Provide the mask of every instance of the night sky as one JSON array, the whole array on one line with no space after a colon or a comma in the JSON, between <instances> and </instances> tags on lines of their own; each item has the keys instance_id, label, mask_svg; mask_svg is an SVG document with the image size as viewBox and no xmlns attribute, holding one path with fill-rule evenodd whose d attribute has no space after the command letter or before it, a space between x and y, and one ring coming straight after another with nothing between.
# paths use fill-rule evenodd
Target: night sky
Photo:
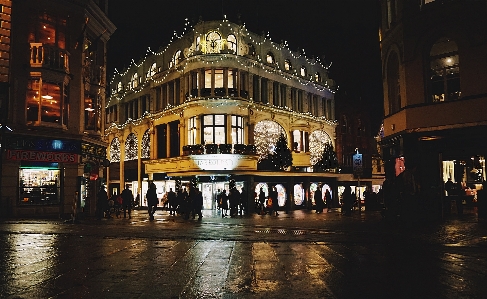
<instances>
[{"instance_id":1,"label":"night sky","mask_svg":"<svg viewBox=\"0 0 487 299\"><path fill-rule=\"evenodd\" d=\"M378 129L382 113L382 87L380 53L378 34L380 22L380 13L379 0L295 0L291 1L275 0L188 0L184 1L150 0L129 1L125 0L111 0L109 8L109 17L117 28L108 45L108 79L112 78L115 68L121 71L129 65L133 58L136 62L144 57L148 47L155 51L168 45L175 30L179 35L184 31L186 17L192 25L200 19L207 20L222 19L224 14L230 22L238 22L238 16L249 31L259 34L269 34L271 39L275 42L287 41L291 50L304 49L307 57L318 57L327 64L331 62L330 78L334 79L339 87L339 94L345 93L353 100L361 98L371 110L373 129Z\"/></svg>"}]
</instances>

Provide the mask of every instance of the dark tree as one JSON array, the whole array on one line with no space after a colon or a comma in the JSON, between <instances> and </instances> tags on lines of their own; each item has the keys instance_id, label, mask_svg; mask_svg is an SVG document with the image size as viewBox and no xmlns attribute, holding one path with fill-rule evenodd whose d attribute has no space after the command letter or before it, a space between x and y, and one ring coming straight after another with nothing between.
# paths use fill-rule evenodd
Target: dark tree
<instances>
[{"instance_id":1,"label":"dark tree","mask_svg":"<svg viewBox=\"0 0 487 299\"><path fill-rule=\"evenodd\" d=\"M318 171L323 171L332 169L336 169L338 166L338 161L337 156L332 144L328 142L325 145L320 159L313 167L314 172Z\"/></svg>"},{"instance_id":2,"label":"dark tree","mask_svg":"<svg viewBox=\"0 0 487 299\"><path fill-rule=\"evenodd\" d=\"M291 166L292 166L292 154L290 149L288 148L287 143L286 137L282 134L281 134L278 139L275 146L274 150L270 158L272 162L276 169L280 170L284 170Z\"/></svg>"}]
</instances>

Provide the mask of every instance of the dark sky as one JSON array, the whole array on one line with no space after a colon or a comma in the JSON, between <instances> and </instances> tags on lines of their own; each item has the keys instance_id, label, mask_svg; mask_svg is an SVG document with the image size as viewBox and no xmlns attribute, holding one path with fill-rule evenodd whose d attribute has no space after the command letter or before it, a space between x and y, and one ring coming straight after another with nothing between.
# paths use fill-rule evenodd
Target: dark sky
<instances>
[{"instance_id":1,"label":"dark sky","mask_svg":"<svg viewBox=\"0 0 487 299\"><path fill-rule=\"evenodd\" d=\"M248 30L258 34L268 33L274 42L287 41L291 50L304 49L307 56L323 57L327 63L332 62L330 77L340 86L339 93L345 93L353 99L360 98L368 104L372 113L374 126L378 126L382 112L382 90L380 53L378 35L380 20L379 0L294 0L290 1L276 0L187 0L183 1L155 0L111 0L108 15L117 28L109 41L108 58L108 76L110 80L116 67L121 72L133 58L136 62L144 57L148 47L154 51L168 44L175 31L180 34L184 31L186 17L192 25L196 23L200 17L204 20L222 19L224 13L231 22L237 22L239 15Z\"/></svg>"}]
</instances>

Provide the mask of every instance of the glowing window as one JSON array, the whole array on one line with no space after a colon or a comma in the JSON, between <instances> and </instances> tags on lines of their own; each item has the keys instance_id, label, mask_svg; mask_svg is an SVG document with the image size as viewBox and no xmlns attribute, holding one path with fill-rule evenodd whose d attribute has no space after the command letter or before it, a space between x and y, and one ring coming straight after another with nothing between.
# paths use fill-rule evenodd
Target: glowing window
<instances>
[{"instance_id":1,"label":"glowing window","mask_svg":"<svg viewBox=\"0 0 487 299\"><path fill-rule=\"evenodd\" d=\"M219 53L221 49L221 34L215 31L210 31L206 36L206 53Z\"/></svg>"},{"instance_id":2,"label":"glowing window","mask_svg":"<svg viewBox=\"0 0 487 299\"><path fill-rule=\"evenodd\" d=\"M120 162L120 142L118 138L114 138L111 143L110 146L110 153L109 151L110 158L110 162Z\"/></svg>"},{"instance_id":3,"label":"glowing window","mask_svg":"<svg viewBox=\"0 0 487 299\"><path fill-rule=\"evenodd\" d=\"M442 38L433 45L430 52L430 75L431 101L436 102L449 101L458 99L461 95L460 82L460 76L458 47L455 42L447 38Z\"/></svg>"},{"instance_id":4,"label":"glowing window","mask_svg":"<svg viewBox=\"0 0 487 299\"><path fill-rule=\"evenodd\" d=\"M275 62L274 57L274 56L270 51L268 54L267 52L266 61L267 63L272 64Z\"/></svg>"},{"instance_id":5,"label":"glowing window","mask_svg":"<svg viewBox=\"0 0 487 299\"><path fill-rule=\"evenodd\" d=\"M125 161L135 160L138 159L138 141L137 137L134 133L130 133L127 137L127 139L125 143Z\"/></svg>"},{"instance_id":6,"label":"glowing window","mask_svg":"<svg viewBox=\"0 0 487 299\"><path fill-rule=\"evenodd\" d=\"M302 77L306 77L307 75L307 71L305 67L303 65L300 69L300 74Z\"/></svg>"},{"instance_id":7,"label":"glowing window","mask_svg":"<svg viewBox=\"0 0 487 299\"><path fill-rule=\"evenodd\" d=\"M284 68L286 71L290 71L292 68L291 62L289 60L285 60L284 63Z\"/></svg>"},{"instance_id":8,"label":"glowing window","mask_svg":"<svg viewBox=\"0 0 487 299\"><path fill-rule=\"evenodd\" d=\"M145 159L149 159L150 157L150 148L151 144L150 137L150 131L148 130L147 129L143 136L142 141L142 149L141 158Z\"/></svg>"},{"instance_id":9,"label":"glowing window","mask_svg":"<svg viewBox=\"0 0 487 299\"><path fill-rule=\"evenodd\" d=\"M236 53L237 51L237 42L236 37L232 34L227 37L227 45L228 49Z\"/></svg>"},{"instance_id":10,"label":"glowing window","mask_svg":"<svg viewBox=\"0 0 487 299\"><path fill-rule=\"evenodd\" d=\"M137 88L138 86L139 81L138 80L138 74L136 73L134 73L132 77L131 82L132 88Z\"/></svg>"},{"instance_id":11,"label":"glowing window","mask_svg":"<svg viewBox=\"0 0 487 299\"><path fill-rule=\"evenodd\" d=\"M279 138L281 134L287 135L281 125L273 121L265 120L259 122L255 125L254 132L254 137L257 154L259 155L261 159L265 157L272 152L274 146Z\"/></svg>"},{"instance_id":12,"label":"glowing window","mask_svg":"<svg viewBox=\"0 0 487 299\"><path fill-rule=\"evenodd\" d=\"M310 159L311 165L314 165L320 160L325 148L326 144L330 143L333 141L330 137L326 132L322 131L315 131L310 134L309 139L309 143Z\"/></svg>"}]
</instances>

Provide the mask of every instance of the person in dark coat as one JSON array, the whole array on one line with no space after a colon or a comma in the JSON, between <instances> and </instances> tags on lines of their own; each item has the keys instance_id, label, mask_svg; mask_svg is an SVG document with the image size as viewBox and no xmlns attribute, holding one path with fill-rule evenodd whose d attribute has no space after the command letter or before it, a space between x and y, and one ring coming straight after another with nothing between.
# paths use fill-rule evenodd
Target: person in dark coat
<instances>
[{"instance_id":1,"label":"person in dark coat","mask_svg":"<svg viewBox=\"0 0 487 299\"><path fill-rule=\"evenodd\" d=\"M330 189L326 189L325 193L325 197L327 210L328 214L330 212L332 212L332 208L333 206L331 194L329 190Z\"/></svg>"},{"instance_id":2,"label":"person in dark coat","mask_svg":"<svg viewBox=\"0 0 487 299\"><path fill-rule=\"evenodd\" d=\"M176 194L171 187L168 193L167 192L168 203L170 210L170 215L176 215L177 207L177 201Z\"/></svg>"},{"instance_id":3,"label":"person in dark coat","mask_svg":"<svg viewBox=\"0 0 487 299\"><path fill-rule=\"evenodd\" d=\"M96 218L99 220L101 220L108 205L108 198L107 193L102 185L97 195L96 212Z\"/></svg>"},{"instance_id":4,"label":"person in dark coat","mask_svg":"<svg viewBox=\"0 0 487 299\"><path fill-rule=\"evenodd\" d=\"M134 198L132 191L126 187L122 192L121 194L124 213L124 218L126 218L126 214L128 213L128 218L131 219L131 211Z\"/></svg>"},{"instance_id":5,"label":"person in dark coat","mask_svg":"<svg viewBox=\"0 0 487 299\"><path fill-rule=\"evenodd\" d=\"M264 193L263 188L260 188L259 197L258 197L260 208L260 214L264 214L265 200L266 200L265 191Z\"/></svg>"},{"instance_id":6,"label":"person in dark coat","mask_svg":"<svg viewBox=\"0 0 487 299\"><path fill-rule=\"evenodd\" d=\"M193 220L195 217L195 215L198 215L198 219L199 221L202 217L203 198L202 193L198 188L196 188L190 193L193 193L189 195L192 196L193 212Z\"/></svg>"},{"instance_id":7,"label":"person in dark coat","mask_svg":"<svg viewBox=\"0 0 487 299\"><path fill-rule=\"evenodd\" d=\"M323 211L324 201L323 203L322 191L320 187L318 186L314 194L314 199L316 207L316 213L322 213Z\"/></svg>"},{"instance_id":8,"label":"person in dark coat","mask_svg":"<svg viewBox=\"0 0 487 299\"><path fill-rule=\"evenodd\" d=\"M221 208L222 218L226 216L227 216L228 204L228 199L225 188L223 189L221 193L221 202L220 204Z\"/></svg>"},{"instance_id":9,"label":"person in dark coat","mask_svg":"<svg viewBox=\"0 0 487 299\"><path fill-rule=\"evenodd\" d=\"M345 189L342 195L343 196L342 213L344 213L345 216L351 216L351 213L355 199L355 195L353 194L352 194L350 186L345 186Z\"/></svg>"},{"instance_id":10,"label":"person in dark coat","mask_svg":"<svg viewBox=\"0 0 487 299\"><path fill-rule=\"evenodd\" d=\"M152 182L150 185L148 190L146 194L146 198L148 203L148 208L149 218L150 220L154 220L154 214L158 204L158 201L156 189L156 185Z\"/></svg>"}]
</instances>

